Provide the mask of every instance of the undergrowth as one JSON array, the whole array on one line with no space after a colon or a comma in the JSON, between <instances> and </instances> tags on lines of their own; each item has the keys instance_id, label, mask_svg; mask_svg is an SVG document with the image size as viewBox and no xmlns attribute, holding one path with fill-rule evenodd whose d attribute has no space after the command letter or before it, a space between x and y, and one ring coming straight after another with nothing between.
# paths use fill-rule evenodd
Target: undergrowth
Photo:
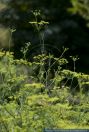
<instances>
[{"instance_id":1,"label":"undergrowth","mask_svg":"<svg viewBox=\"0 0 89 132\"><path fill-rule=\"evenodd\" d=\"M14 59L13 54L14 53L6 52L2 52L1 50L0 55L0 131L3 132L8 131L8 132L12 131L17 132L23 131L24 132L30 131L31 132L41 132L45 128L83 128L89 128L89 95L88 91L89 83L89 75L87 75L79 73L64 69L60 67L68 61L65 59L55 58L51 56L41 55L34 57L35 61L31 62L22 59L18 60ZM48 59L52 59L54 58L54 62L50 65L54 64L53 65L57 62L58 66L58 68L55 72L54 76L52 77L48 76L48 74L52 74L51 72L51 68L46 70L45 67L45 63ZM77 87L74 82L73 82L75 78L79 81L77 81L79 89L79 90L74 91L75 87ZM71 84L67 84L69 79L71 79ZM65 83L64 80L65 78L67 78ZM36 71L38 72L36 75Z\"/></svg>"}]
</instances>

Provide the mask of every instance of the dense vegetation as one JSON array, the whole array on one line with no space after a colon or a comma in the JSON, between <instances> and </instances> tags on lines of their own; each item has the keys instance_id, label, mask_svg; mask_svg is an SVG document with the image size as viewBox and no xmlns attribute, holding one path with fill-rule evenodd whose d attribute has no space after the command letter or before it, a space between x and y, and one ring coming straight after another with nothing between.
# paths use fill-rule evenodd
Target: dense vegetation
<instances>
[{"instance_id":1,"label":"dense vegetation","mask_svg":"<svg viewBox=\"0 0 89 132\"><path fill-rule=\"evenodd\" d=\"M87 75L80 73L73 72L69 70L63 69L61 69L62 65L66 64L67 60L63 58L55 58L51 55L47 56L43 54L35 57L33 62L29 62L25 60L22 59L18 60L14 59L13 54L14 53L8 52L2 52L1 50L0 55L0 131L3 132L12 132L10 131L19 132L28 132L26 131L35 132L42 132L44 128L80 128L84 129L85 128L89 128L89 75ZM51 76L51 71L52 67L57 61L58 66L58 70L57 68L54 76ZM54 58L54 61L49 67L46 71L45 62L51 62Z\"/></svg>"},{"instance_id":2,"label":"dense vegetation","mask_svg":"<svg viewBox=\"0 0 89 132\"><path fill-rule=\"evenodd\" d=\"M21 1L15 1L13 5L12 0L8 1L9 5L8 12L5 10L1 12L1 23L3 23L0 28L0 34L6 33L0 37L0 131L3 132L42 132L44 128L55 129L64 128L62 129L71 128L89 129L89 75L81 72L76 72L77 66L79 60L78 56L81 57L80 53L79 50L75 50L75 49L80 47L84 48L84 46L88 48L88 43L89 41L87 37L88 35L87 28L88 30L88 12L87 3L82 0L81 1L73 0L66 2L62 0L58 1L59 0L53 0L49 2L50 6L49 11L47 8L47 4L44 0L42 4L40 0L36 1L29 2L23 0ZM33 8L37 9L38 3L45 15L42 15L40 10L30 11L28 7L33 4ZM12 36L14 39L14 47L12 41ZM30 21L28 18L30 13L31 16ZM22 29L23 35L19 34ZM2 3L1 7L6 8ZM75 51L79 52L77 56ZM59 23L59 15L61 20ZM51 25L48 23L52 21ZM79 22L82 26L78 25ZM65 13L62 16L61 13ZM33 32L33 26L35 32ZM32 39L32 42L28 41ZM57 10L60 8L60 11ZM78 21L75 18L78 18ZM9 28L5 28L9 26Z\"/></svg>"}]
</instances>

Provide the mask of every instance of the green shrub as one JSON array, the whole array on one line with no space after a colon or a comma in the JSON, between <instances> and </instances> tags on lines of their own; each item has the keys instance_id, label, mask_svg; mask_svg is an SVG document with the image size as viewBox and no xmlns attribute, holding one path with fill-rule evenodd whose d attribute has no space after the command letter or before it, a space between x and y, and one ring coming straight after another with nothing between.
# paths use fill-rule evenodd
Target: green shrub
<instances>
[{"instance_id":1,"label":"green shrub","mask_svg":"<svg viewBox=\"0 0 89 132\"><path fill-rule=\"evenodd\" d=\"M84 86L85 88L84 84L88 83L88 81L89 75L73 72L69 70L65 70L61 68L65 61L59 58L55 58L52 56L40 55L34 58L34 62L29 62L25 60L21 59L22 60L15 60L13 56L13 53L7 52L0 52L0 131L3 132L8 131L23 132L27 131L34 132L41 132L45 128L89 128L89 101L88 92L83 92ZM66 78L70 79L68 78L74 79L75 77L77 78L79 85L80 91L77 92L75 91L74 95L71 91L72 85L67 85L64 83L62 87L60 85L61 81ZM49 73L50 69L55 63L56 60L57 64L59 65L55 72L53 79L49 77ZM51 58L55 60L54 61L48 68L47 71L46 71L45 66L46 60L51 60ZM34 72L38 69L38 73ZM47 73L45 77L45 72ZM73 83L72 80L71 83Z\"/></svg>"}]
</instances>

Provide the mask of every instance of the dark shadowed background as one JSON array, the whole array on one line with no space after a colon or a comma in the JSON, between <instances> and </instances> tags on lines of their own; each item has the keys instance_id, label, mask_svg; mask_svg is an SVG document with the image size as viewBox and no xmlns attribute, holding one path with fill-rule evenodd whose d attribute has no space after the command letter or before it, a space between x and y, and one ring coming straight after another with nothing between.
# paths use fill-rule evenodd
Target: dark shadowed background
<instances>
[{"instance_id":1,"label":"dark shadowed background","mask_svg":"<svg viewBox=\"0 0 89 132\"><path fill-rule=\"evenodd\" d=\"M34 17L32 13L32 10L41 10L42 15L42 19L49 22L49 24L47 28L42 30L41 32L44 32L45 50L46 50L48 54L49 52L53 54L57 57L59 57L62 51L62 46L69 48L69 50L65 53L64 57L66 57L69 61L70 62L67 67L73 70L73 63L70 58L69 56L73 56L78 55L79 59L80 58L77 62L76 66L76 70L82 72L89 73L89 22L89 11L88 7L89 3L89 0L60 0L9 0L0 0L0 48L2 48L6 50L8 50L8 46L10 42L11 44L11 50L14 51L14 54L16 58L20 58L22 57L21 48L25 47L25 43L30 42L31 42L31 45L27 54L28 61L29 60L35 55L39 54L41 51L41 47L39 43L39 39L38 34L36 31L29 22L34 20ZM9 42L9 39L11 35L9 27L17 30L12 34L12 40ZM39 16L38 20L39 22L41 18Z\"/></svg>"}]
</instances>

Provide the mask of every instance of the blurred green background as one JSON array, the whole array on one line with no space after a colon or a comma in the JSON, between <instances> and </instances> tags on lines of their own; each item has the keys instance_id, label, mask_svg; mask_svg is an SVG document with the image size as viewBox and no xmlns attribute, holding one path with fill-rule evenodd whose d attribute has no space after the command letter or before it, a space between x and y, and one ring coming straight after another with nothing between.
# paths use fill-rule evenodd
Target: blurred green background
<instances>
[{"instance_id":1,"label":"blurred green background","mask_svg":"<svg viewBox=\"0 0 89 132\"><path fill-rule=\"evenodd\" d=\"M62 51L62 46L69 48L64 57L66 57L69 61L67 68L69 68L73 71L73 64L69 56L73 56L78 55L79 59L80 58L77 62L76 67L76 71L85 72L85 73L89 73L89 10L88 8L89 4L89 0L14 0L0 0L0 48L2 48L6 50L8 50L10 45L12 51L14 51L14 54L15 58L20 58L22 57L21 48L25 47L25 43L31 42L31 45L28 52L27 56L28 60L32 59L33 56L39 54L41 51L41 47L39 43L39 39L38 34L36 31L29 22L34 20L34 15L33 17L32 11L38 10L42 10L41 11L42 16L38 18L38 22L42 19L49 22L49 24L46 29L42 29L41 32L45 34L44 35L45 49L47 53L51 53L55 55L53 56L59 57ZM15 29L17 30L11 34L10 29L10 28ZM12 37L11 39L9 38Z\"/></svg>"}]
</instances>

